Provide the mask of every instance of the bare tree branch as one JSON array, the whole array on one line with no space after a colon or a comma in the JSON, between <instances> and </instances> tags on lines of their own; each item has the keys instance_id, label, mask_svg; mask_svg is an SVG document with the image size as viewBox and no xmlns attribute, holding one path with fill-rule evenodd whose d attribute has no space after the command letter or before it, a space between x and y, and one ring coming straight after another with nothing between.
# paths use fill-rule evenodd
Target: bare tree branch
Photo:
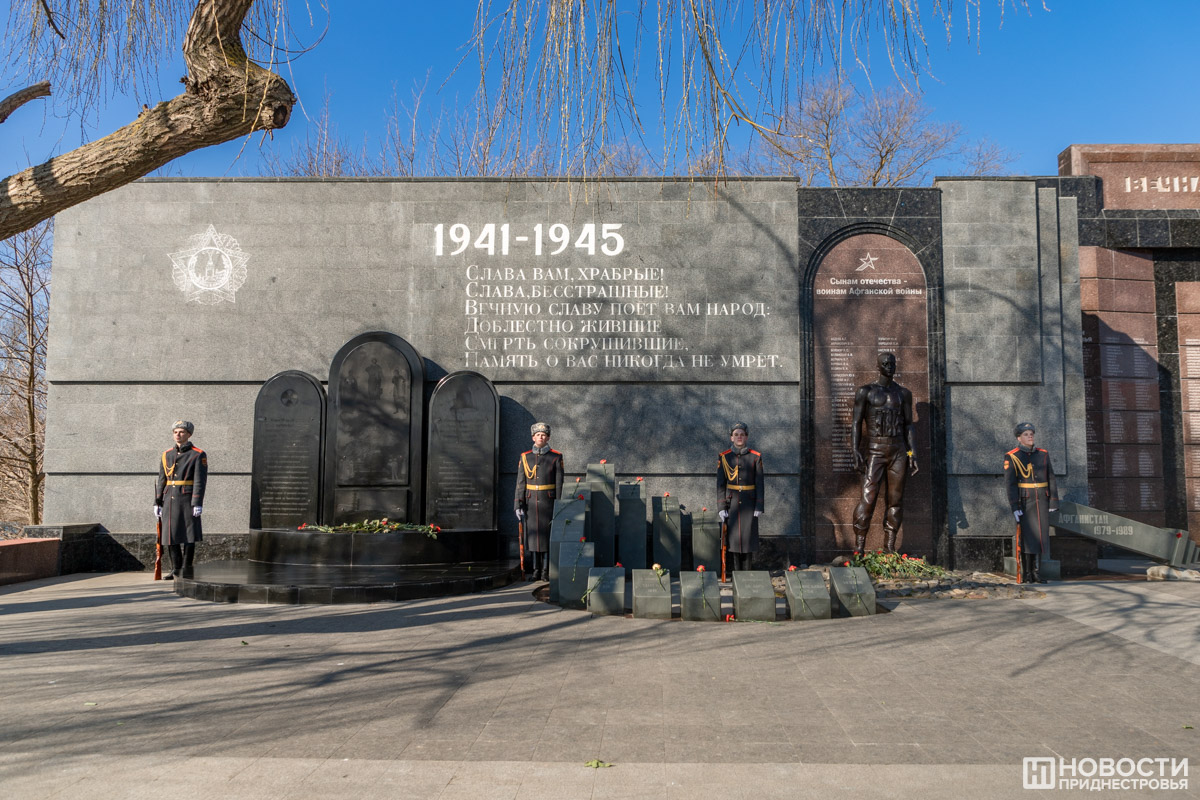
<instances>
[{"instance_id":1,"label":"bare tree branch","mask_svg":"<svg viewBox=\"0 0 1200 800\"><path fill-rule=\"evenodd\" d=\"M228 141L258 130L273 130L287 124L295 98L284 79L247 59L239 33L253 0L199 0L189 23L183 49L188 70L184 93L144 111L134 122L107 136L0 181L0 240L37 223L70 206L133 181L181 155L203 147Z\"/></svg>"},{"instance_id":2,"label":"bare tree branch","mask_svg":"<svg viewBox=\"0 0 1200 800\"><path fill-rule=\"evenodd\" d=\"M41 5L45 13L47 21L52 30L63 40L65 41L66 37L54 21L54 16L50 8L47 0L40 0Z\"/></svg>"},{"instance_id":3,"label":"bare tree branch","mask_svg":"<svg viewBox=\"0 0 1200 800\"><path fill-rule=\"evenodd\" d=\"M47 81L42 81L12 94L0 102L0 124L6 121L13 112L23 105L36 98L51 96L51 84Z\"/></svg>"}]
</instances>

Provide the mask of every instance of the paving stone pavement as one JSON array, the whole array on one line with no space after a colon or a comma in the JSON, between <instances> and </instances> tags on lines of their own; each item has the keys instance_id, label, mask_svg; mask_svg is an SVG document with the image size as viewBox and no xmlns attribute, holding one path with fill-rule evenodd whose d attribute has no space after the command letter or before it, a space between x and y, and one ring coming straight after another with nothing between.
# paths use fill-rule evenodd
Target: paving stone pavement
<instances>
[{"instance_id":1,"label":"paving stone pavement","mask_svg":"<svg viewBox=\"0 0 1200 800\"><path fill-rule=\"evenodd\" d=\"M526 583L488 594L394 604L339 606L218 605L181 598L139 573L55 578L0 588L0 659L5 689L0 708L0 798L520 798L655 798L783 798L1200 797L1200 584L1106 581L1050 584L1041 600L916 601L869 618L787 623L686 623L592 616L535 602ZM1187 791L1037 791L1022 789L1024 757L1190 759ZM596 769L584 765L594 758L614 766Z\"/></svg>"}]
</instances>

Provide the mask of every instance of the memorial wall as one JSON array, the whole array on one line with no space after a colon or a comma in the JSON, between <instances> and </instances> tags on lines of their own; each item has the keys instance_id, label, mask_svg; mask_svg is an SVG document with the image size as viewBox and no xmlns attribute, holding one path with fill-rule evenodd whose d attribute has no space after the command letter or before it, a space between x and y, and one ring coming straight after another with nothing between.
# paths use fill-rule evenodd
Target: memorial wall
<instances>
[{"instance_id":1,"label":"memorial wall","mask_svg":"<svg viewBox=\"0 0 1200 800\"><path fill-rule=\"evenodd\" d=\"M1190 373L1178 374L1200 338L1190 334L1200 259L1191 260L1189 217L1162 210L1167 243L1132 210L1108 210L1095 176L1043 178L941 179L928 189L809 189L783 179L708 181L628 179L603 182L465 180L143 180L62 213L57 222L50 346L46 518L52 524L96 522L138 559L151 538L154 467L175 419L190 418L211 466L205 514L208 557L241 556L255 494L259 515L303 507L306 487L283 478L252 486L256 415L265 425L310 426L336 449L342 418L324 418L310 384L294 378L297 407L255 406L264 382L285 370L309 373L332 398L411 396L406 409L422 412L419 437L383 433L354 465L317 447L295 458L326 458L322 503L343 492L348 513L365 506L353 470L367 470L381 486L397 486L429 522L439 515L496 521L515 552L515 520L510 511L517 464L534 420L553 425L551 445L565 454L568 486L604 458L619 481L643 478L648 499L668 494L688 512L716 507L716 454L728 446L729 424L743 420L766 465L765 555L770 563L824 561L853 547L851 516L860 491L849 448L854 391L875 378L875 356L886 349L898 357L897 382L913 391L918 472L908 483L899 549L963 565L994 564L1012 531L1000 469L1015 421L1031 419L1053 457L1065 499L1124 502L1131 516L1171 524L1200 512L1200 472ZM420 356L420 370L364 357L345 379L329 375L336 354L351 339L374 331L397 335ZM452 474L466 428L495 437L499 439L497 495L477 498L486 479ZM431 405L437 382L463 370L480 373L496 388L498 422L485 402L449 385ZM1179 344L1163 342L1164 307L1179 320ZM882 506L876 509L867 546L882 547Z\"/></svg>"}]
</instances>

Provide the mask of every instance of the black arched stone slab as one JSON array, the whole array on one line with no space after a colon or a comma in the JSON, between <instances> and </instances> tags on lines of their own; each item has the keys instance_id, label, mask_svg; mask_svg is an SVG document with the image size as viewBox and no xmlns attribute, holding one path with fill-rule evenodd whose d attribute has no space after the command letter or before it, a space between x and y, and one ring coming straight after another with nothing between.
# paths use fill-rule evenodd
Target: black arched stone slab
<instances>
[{"instance_id":1,"label":"black arched stone slab","mask_svg":"<svg viewBox=\"0 0 1200 800\"><path fill-rule=\"evenodd\" d=\"M325 392L316 378L303 372L290 370L276 374L264 383L255 401L254 415L250 521L250 528L294 527L302 523L318 521L322 513L322 461L326 412Z\"/></svg>"},{"instance_id":2,"label":"black arched stone slab","mask_svg":"<svg viewBox=\"0 0 1200 800\"><path fill-rule=\"evenodd\" d=\"M499 399L491 381L476 372L460 371L445 376L437 384L430 399L425 506L427 522L448 529L497 529L496 491L498 476L499 426Z\"/></svg>"},{"instance_id":3,"label":"black arched stone slab","mask_svg":"<svg viewBox=\"0 0 1200 800\"><path fill-rule=\"evenodd\" d=\"M354 337L339 350L331 363L328 389L327 432L324 506L326 523L336 524L386 517L395 521L416 522L422 521L422 445L424 368L422 359L411 345L399 336L386 332L370 332Z\"/></svg>"}]
</instances>

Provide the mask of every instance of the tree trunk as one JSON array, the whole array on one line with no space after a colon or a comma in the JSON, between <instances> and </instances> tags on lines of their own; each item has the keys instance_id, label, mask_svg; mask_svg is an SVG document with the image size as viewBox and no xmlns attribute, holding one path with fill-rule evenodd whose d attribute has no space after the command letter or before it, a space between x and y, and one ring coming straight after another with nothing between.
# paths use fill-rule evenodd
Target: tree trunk
<instances>
[{"instance_id":1,"label":"tree trunk","mask_svg":"<svg viewBox=\"0 0 1200 800\"><path fill-rule=\"evenodd\" d=\"M296 99L284 79L249 60L240 42L240 29L253 0L198 0L183 43L188 72L183 94L142 112L134 122L105 137L0 181L0 240L24 230L66 208L126 184L191 151L244 136L256 130L271 130L285 126Z\"/></svg>"}]
</instances>

